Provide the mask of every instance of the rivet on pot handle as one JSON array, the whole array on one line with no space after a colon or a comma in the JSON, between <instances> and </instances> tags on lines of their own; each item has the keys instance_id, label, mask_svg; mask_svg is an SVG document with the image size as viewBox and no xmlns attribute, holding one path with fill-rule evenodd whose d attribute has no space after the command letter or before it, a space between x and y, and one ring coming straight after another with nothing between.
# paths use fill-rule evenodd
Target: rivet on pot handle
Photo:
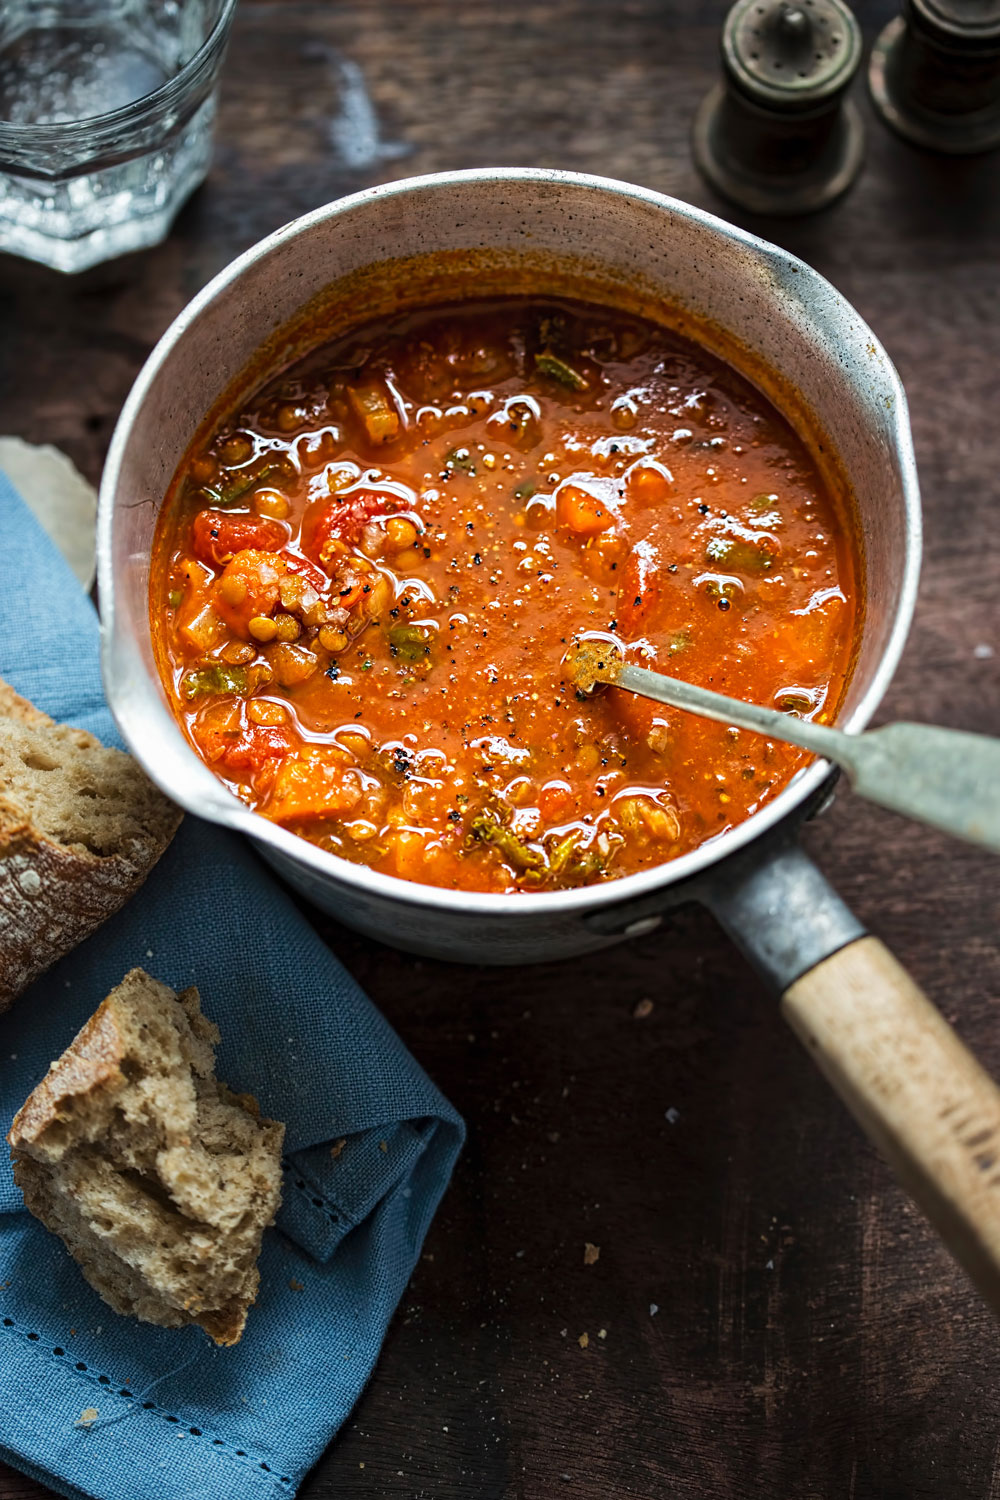
<instances>
[{"instance_id":1,"label":"rivet on pot handle","mask_svg":"<svg viewBox=\"0 0 1000 1500\"><path fill-rule=\"evenodd\" d=\"M995 1311L1000 1314L1000 1089L882 943L866 934L803 851L795 845L778 846L771 859L720 870L718 882L704 896L744 952L780 992L782 1012L821 1069ZM815 899L814 918L807 910Z\"/></svg>"}]
</instances>

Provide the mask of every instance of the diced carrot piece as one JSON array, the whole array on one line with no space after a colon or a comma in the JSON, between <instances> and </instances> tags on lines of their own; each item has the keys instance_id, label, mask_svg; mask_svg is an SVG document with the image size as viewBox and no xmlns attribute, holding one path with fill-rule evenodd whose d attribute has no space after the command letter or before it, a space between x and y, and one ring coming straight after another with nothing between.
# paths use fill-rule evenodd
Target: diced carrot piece
<instances>
[{"instance_id":1,"label":"diced carrot piece","mask_svg":"<svg viewBox=\"0 0 1000 1500\"><path fill-rule=\"evenodd\" d=\"M615 523L615 516L598 498L577 485L565 484L559 488L556 498L556 522L581 536L594 536L611 528Z\"/></svg>"},{"instance_id":2,"label":"diced carrot piece","mask_svg":"<svg viewBox=\"0 0 1000 1500\"><path fill-rule=\"evenodd\" d=\"M420 881L424 875L428 853L428 840L424 834L410 829L400 829L395 832L392 839L392 853L395 872L400 878Z\"/></svg>"},{"instance_id":3,"label":"diced carrot piece","mask_svg":"<svg viewBox=\"0 0 1000 1500\"><path fill-rule=\"evenodd\" d=\"M288 529L272 519L244 513L232 514L223 511L207 509L196 514L192 526L192 548L198 559L216 566L222 567L238 552L249 549L269 551L279 549L288 539Z\"/></svg>"},{"instance_id":4,"label":"diced carrot piece","mask_svg":"<svg viewBox=\"0 0 1000 1500\"><path fill-rule=\"evenodd\" d=\"M361 799L361 788L356 775L344 761L313 754L307 754L287 761L279 768L267 807L263 809L265 815L277 822L297 822L340 816L351 811Z\"/></svg>"},{"instance_id":5,"label":"diced carrot piece","mask_svg":"<svg viewBox=\"0 0 1000 1500\"><path fill-rule=\"evenodd\" d=\"M654 461L636 464L629 473L627 482L629 497L642 506L656 505L666 499L673 491L673 479L668 469Z\"/></svg>"},{"instance_id":6,"label":"diced carrot piece","mask_svg":"<svg viewBox=\"0 0 1000 1500\"><path fill-rule=\"evenodd\" d=\"M214 589L213 603L218 613L234 632L244 639L250 639L249 621L256 616L269 615L278 602L281 579L288 572L288 564L282 556L263 551L250 549L238 552L226 566Z\"/></svg>"},{"instance_id":7,"label":"diced carrot piece","mask_svg":"<svg viewBox=\"0 0 1000 1500\"><path fill-rule=\"evenodd\" d=\"M370 443L379 444L391 441L398 436L400 429L400 417L387 389L380 381L373 380L366 382L347 385L346 392L348 401L355 414L360 419Z\"/></svg>"}]
</instances>

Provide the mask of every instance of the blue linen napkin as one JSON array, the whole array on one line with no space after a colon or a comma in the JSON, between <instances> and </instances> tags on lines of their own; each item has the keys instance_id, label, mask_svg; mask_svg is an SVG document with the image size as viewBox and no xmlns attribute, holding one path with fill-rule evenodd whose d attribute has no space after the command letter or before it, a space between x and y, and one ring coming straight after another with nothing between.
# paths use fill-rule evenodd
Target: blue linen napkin
<instances>
[{"instance_id":1,"label":"blue linen napkin","mask_svg":"<svg viewBox=\"0 0 1000 1500\"><path fill-rule=\"evenodd\" d=\"M287 1123L284 1199L276 1227L265 1234L258 1299L238 1347L219 1350L197 1329L163 1330L116 1315L92 1292L61 1243L25 1211L7 1161L0 1162L0 1457L66 1495L110 1500L205 1500L289 1496L345 1419L371 1372L390 1318L406 1285L464 1137L462 1121L242 840L187 816L165 857L133 900L84 944L39 979L0 1020L0 1136L27 1094L112 987L135 965L178 988L197 983L205 1012L222 1030L217 1072L231 1087L255 1093L265 1113ZM60 555L0 473L0 676L51 715L117 741L100 683L97 617Z\"/></svg>"}]
</instances>

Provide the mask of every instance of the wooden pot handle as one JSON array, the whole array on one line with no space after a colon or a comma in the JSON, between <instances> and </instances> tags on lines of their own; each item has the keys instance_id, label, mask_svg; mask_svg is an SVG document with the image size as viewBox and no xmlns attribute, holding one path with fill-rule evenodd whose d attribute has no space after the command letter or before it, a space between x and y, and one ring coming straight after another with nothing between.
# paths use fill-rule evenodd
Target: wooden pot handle
<instances>
[{"instance_id":1,"label":"wooden pot handle","mask_svg":"<svg viewBox=\"0 0 1000 1500\"><path fill-rule=\"evenodd\" d=\"M1000 1090L885 947L870 935L850 943L799 978L783 995L782 1011L835 1089L885 1157L995 1311L1000 1314Z\"/></svg>"}]
</instances>

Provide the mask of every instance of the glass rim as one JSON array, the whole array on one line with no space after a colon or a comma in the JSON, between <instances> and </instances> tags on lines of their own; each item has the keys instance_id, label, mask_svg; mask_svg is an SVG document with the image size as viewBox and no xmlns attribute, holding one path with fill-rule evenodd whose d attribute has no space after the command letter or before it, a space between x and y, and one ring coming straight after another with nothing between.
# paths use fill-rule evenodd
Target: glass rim
<instances>
[{"instance_id":1,"label":"glass rim","mask_svg":"<svg viewBox=\"0 0 1000 1500\"><path fill-rule=\"evenodd\" d=\"M20 124L0 117L0 145L69 146L80 135L94 130L111 131L121 127L135 127L145 124L162 110L182 101L190 88L200 82L208 64L214 65L225 43L238 0L221 0L218 14L207 36L179 71L150 92L113 110L66 121Z\"/></svg>"}]
</instances>

